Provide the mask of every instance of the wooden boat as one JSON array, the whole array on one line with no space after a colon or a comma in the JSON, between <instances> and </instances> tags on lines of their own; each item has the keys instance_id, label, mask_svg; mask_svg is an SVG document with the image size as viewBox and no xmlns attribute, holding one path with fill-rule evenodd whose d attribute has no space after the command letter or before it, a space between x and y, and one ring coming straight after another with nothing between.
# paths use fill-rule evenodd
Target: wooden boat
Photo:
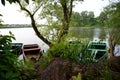
<instances>
[{"instance_id":1,"label":"wooden boat","mask_svg":"<svg viewBox=\"0 0 120 80\"><path fill-rule=\"evenodd\" d=\"M41 56L42 55L40 46L37 44L26 44L28 45L24 45L22 51L23 49L23 57L25 61L34 60L32 61L37 61Z\"/></svg>"},{"instance_id":2,"label":"wooden boat","mask_svg":"<svg viewBox=\"0 0 120 80\"><path fill-rule=\"evenodd\" d=\"M90 56L91 59L95 62L97 62L106 58L107 58L107 54L106 54L109 48L106 41L90 41L87 48L87 51Z\"/></svg>"}]
</instances>

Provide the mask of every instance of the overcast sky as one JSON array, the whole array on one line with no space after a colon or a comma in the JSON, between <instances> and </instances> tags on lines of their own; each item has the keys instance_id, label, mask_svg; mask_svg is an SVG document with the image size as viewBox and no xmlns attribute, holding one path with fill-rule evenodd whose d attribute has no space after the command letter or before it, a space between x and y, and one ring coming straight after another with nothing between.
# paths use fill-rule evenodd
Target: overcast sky
<instances>
[{"instance_id":1,"label":"overcast sky","mask_svg":"<svg viewBox=\"0 0 120 80\"><path fill-rule=\"evenodd\" d=\"M7 4L4 6L0 3L0 14L4 15L3 16L2 19L4 22L4 24L30 24L30 19L25 17L25 14L21 12L17 11L19 10L19 6L17 6L13 3L11 6L9 3L5 3ZM83 0L85 1L81 3L81 2L77 4L76 5L73 10L76 12L81 12L86 10L89 11L94 11L95 16L98 16L103 9L103 7L104 7L109 4L109 0Z\"/></svg>"}]
</instances>

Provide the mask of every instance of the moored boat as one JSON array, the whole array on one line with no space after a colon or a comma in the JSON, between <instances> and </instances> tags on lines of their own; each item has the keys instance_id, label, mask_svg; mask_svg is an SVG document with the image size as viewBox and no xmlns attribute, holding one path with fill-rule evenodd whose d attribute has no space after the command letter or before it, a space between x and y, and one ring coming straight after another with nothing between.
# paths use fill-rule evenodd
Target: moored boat
<instances>
[{"instance_id":1,"label":"moored boat","mask_svg":"<svg viewBox=\"0 0 120 80\"><path fill-rule=\"evenodd\" d=\"M28 45L24 45L22 51L23 49L23 57L25 61L32 60L37 61L41 56L42 55L40 46L37 44L26 44Z\"/></svg>"},{"instance_id":2,"label":"moored boat","mask_svg":"<svg viewBox=\"0 0 120 80\"><path fill-rule=\"evenodd\" d=\"M90 41L87 48L87 51L90 56L91 59L95 62L97 62L106 58L107 58L107 52L109 48L107 42L105 41Z\"/></svg>"}]
</instances>

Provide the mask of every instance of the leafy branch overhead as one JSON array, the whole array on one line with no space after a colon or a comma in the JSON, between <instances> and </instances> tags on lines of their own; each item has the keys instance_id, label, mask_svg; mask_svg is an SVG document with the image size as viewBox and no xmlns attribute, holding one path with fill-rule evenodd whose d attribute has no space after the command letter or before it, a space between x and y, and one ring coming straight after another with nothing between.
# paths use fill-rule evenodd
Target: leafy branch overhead
<instances>
[{"instance_id":1,"label":"leafy branch overhead","mask_svg":"<svg viewBox=\"0 0 120 80\"><path fill-rule=\"evenodd\" d=\"M1 0L1 2L4 6L6 2L7 1L10 3L13 3L20 2L20 0L5 0ZM25 2L29 4L29 0L25 0ZM31 0L34 1L36 0Z\"/></svg>"}]
</instances>

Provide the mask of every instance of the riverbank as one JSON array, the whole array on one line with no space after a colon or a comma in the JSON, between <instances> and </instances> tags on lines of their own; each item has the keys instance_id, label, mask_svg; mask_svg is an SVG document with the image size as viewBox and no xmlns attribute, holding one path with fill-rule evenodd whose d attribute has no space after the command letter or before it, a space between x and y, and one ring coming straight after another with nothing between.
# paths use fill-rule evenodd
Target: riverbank
<instances>
[{"instance_id":1,"label":"riverbank","mask_svg":"<svg viewBox=\"0 0 120 80\"><path fill-rule=\"evenodd\" d=\"M31 27L31 25L29 24L2 24L4 25L0 26L0 28L24 28Z\"/></svg>"},{"instance_id":2,"label":"riverbank","mask_svg":"<svg viewBox=\"0 0 120 80\"><path fill-rule=\"evenodd\" d=\"M106 60L101 61L97 63L87 63L89 64L74 62L76 61L72 61L68 59L65 59L57 57L53 59L52 59L50 63L45 67L44 66L44 70L41 66L44 64L40 64L39 62L38 62L34 65L35 71L29 74L31 75L27 78L29 79L46 80L102 80L100 79L107 80L119 80L120 78L120 57L113 57L110 59L106 61ZM23 73L25 74L24 71ZM44 61L42 62L44 63Z\"/></svg>"}]
</instances>

